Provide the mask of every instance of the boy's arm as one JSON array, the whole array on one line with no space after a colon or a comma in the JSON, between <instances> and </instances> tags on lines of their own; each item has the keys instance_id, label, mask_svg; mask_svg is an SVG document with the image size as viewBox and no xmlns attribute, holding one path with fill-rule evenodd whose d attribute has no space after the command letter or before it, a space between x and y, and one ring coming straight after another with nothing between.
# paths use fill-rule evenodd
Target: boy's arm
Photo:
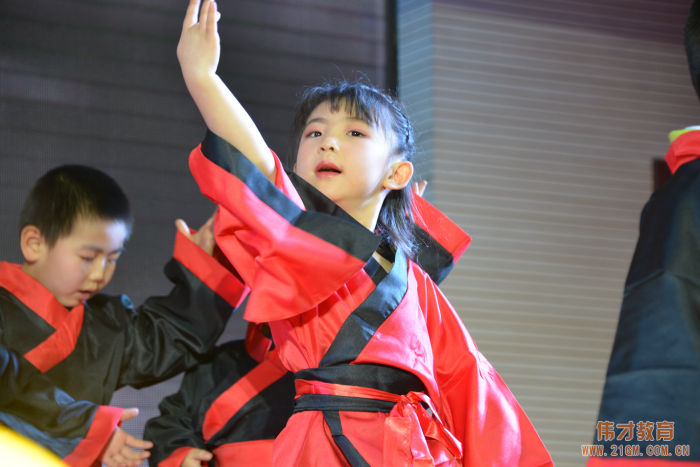
<instances>
[{"instance_id":1,"label":"boy's arm","mask_svg":"<svg viewBox=\"0 0 700 467\"><path fill-rule=\"evenodd\" d=\"M238 149L246 157L273 183L276 171L274 160L258 129L248 114L216 73L220 55L220 42L217 27L218 16L217 5L213 0L205 0L198 16L200 0L190 0L177 50L177 54L187 87L210 130Z\"/></svg>"},{"instance_id":2,"label":"boy's arm","mask_svg":"<svg viewBox=\"0 0 700 467\"><path fill-rule=\"evenodd\" d=\"M210 460L211 454L207 452L201 429L196 428L192 413L192 407L197 397L197 380L208 381L211 375L202 374L202 370L199 366L196 370L192 370L186 374L177 393L167 397L159 404L160 416L150 419L146 425L144 433L144 438L152 441L154 445L151 451L150 464L155 467L178 467L184 465L188 456L198 455L210 458L201 460Z\"/></svg>"},{"instance_id":3,"label":"boy's arm","mask_svg":"<svg viewBox=\"0 0 700 467\"><path fill-rule=\"evenodd\" d=\"M232 312L244 299L248 290L235 275L203 249L207 246L200 241L213 236L209 231L213 222L211 218L196 234L186 234L185 224L179 221L173 257L166 265L165 274L175 285L167 297L151 297L126 319L124 334L126 339L118 387L128 385L138 388L157 383L188 369L197 364L197 357L211 349L224 328ZM121 308L114 313L125 313L122 303L129 304L128 299L117 300L98 294L88 302L106 310L116 306Z\"/></svg>"},{"instance_id":4,"label":"boy's arm","mask_svg":"<svg viewBox=\"0 0 700 467\"><path fill-rule=\"evenodd\" d=\"M0 345L0 421L16 432L25 436L50 450L62 458L69 465L74 467L87 466L99 459L110 467L119 465L138 466L149 453L134 452L131 448L143 449L150 447L150 443L139 440L127 434L116 426L122 421L136 416L138 410L99 406L87 401L75 401L65 392L54 386L53 382L22 357Z\"/></svg>"}]
</instances>

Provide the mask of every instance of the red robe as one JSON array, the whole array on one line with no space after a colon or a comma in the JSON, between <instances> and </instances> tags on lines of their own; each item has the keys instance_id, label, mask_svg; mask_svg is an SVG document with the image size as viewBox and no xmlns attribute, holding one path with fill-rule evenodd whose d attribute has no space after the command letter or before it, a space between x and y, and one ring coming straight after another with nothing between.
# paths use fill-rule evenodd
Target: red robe
<instances>
[{"instance_id":1,"label":"red robe","mask_svg":"<svg viewBox=\"0 0 700 467\"><path fill-rule=\"evenodd\" d=\"M297 393L296 411L274 444L273 465L295 466L366 465L402 465L549 466L552 460L529 420L500 377L478 350L461 321L434 281L419 265L397 253L391 272L385 273L371 257L381 240L295 174L286 173L276 157L277 173L274 187L244 155L210 132L200 146L191 153L190 168L203 193L221 206L214 226L218 244L251 289L246 320L269 323L284 366L295 372ZM449 256L447 260L438 254L423 258L424 268L456 261L469 243L469 237L425 201L416 199L418 222Z\"/></svg>"}]
</instances>

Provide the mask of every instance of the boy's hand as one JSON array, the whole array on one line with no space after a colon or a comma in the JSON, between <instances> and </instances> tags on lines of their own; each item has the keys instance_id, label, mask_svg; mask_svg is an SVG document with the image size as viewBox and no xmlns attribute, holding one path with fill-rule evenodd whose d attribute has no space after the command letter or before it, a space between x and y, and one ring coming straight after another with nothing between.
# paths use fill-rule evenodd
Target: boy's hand
<instances>
[{"instance_id":1,"label":"boy's hand","mask_svg":"<svg viewBox=\"0 0 700 467\"><path fill-rule=\"evenodd\" d=\"M214 213L196 233L191 233L185 221L181 219L176 219L176 226L179 231L188 238L203 249L207 254L212 255L216 244L213 230L213 226L216 214L216 210Z\"/></svg>"},{"instance_id":2,"label":"boy's hand","mask_svg":"<svg viewBox=\"0 0 700 467\"><path fill-rule=\"evenodd\" d=\"M210 461L213 457L212 453L205 450L199 449L192 449L187 455L183 461L180 467L201 467L205 461L206 462Z\"/></svg>"},{"instance_id":3,"label":"boy's hand","mask_svg":"<svg viewBox=\"0 0 700 467\"><path fill-rule=\"evenodd\" d=\"M149 449L153 447L153 442L145 441L135 438L117 426L103 454L102 463L108 467L136 467L141 465L143 460L150 456L150 452L138 452L131 449ZM125 409L121 417L121 422L138 416L138 408Z\"/></svg>"},{"instance_id":4,"label":"boy's hand","mask_svg":"<svg viewBox=\"0 0 700 467\"><path fill-rule=\"evenodd\" d=\"M184 21L180 40L177 49L177 54L186 82L189 78L204 75L212 75L216 73L220 55L220 41L217 26L217 22L220 16L218 12L216 3L212 0L205 0L199 13L200 0L190 0Z\"/></svg>"},{"instance_id":5,"label":"boy's hand","mask_svg":"<svg viewBox=\"0 0 700 467\"><path fill-rule=\"evenodd\" d=\"M414 182L412 185L412 191L418 196L422 198L428 182L424 180L425 181L418 182Z\"/></svg>"}]
</instances>

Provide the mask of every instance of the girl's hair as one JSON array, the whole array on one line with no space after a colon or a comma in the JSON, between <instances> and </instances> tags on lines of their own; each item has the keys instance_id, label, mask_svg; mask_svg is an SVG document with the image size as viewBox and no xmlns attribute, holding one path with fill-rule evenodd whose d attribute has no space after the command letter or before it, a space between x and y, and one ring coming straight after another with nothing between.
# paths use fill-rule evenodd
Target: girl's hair
<instances>
[{"instance_id":1,"label":"girl's hair","mask_svg":"<svg viewBox=\"0 0 700 467\"><path fill-rule=\"evenodd\" d=\"M310 115L320 104L328 102L333 112L339 111L341 104L350 116L364 121L374 128L380 128L392 143L392 156L412 163L416 147L413 127L400 100L373 87L358 82L338 81L308 88L303 92L297 106L290 137L288 160L296 160L301 138ZM414 230L415 226L412 210L410 183L400 190L392 190L385 199L380 211L375 231L383 240L378 251L384 256L391 258L396 250L401 250L407 257L413 257L415 250Z\"/></svg>"}]
</instances>

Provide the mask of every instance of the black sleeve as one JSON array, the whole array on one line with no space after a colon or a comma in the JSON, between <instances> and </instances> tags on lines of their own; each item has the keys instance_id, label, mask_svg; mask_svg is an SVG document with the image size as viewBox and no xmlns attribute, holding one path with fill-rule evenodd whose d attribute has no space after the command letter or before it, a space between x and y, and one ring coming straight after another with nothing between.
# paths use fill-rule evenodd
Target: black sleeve
<instances>
[{"instance_id":1,"label":"black sleeve","mask_svg":"<svg viewBox=\"0 0 700 467\"><path fill-rule=\"evenodd\" d=\"M189 447L207 450L201 431L201 421L197 417L196 409L200 404L200 400L207 392L202 383L209 380L208 375L211 371L209 363L203 362L200 366L186 373L177 393L165 398L159 405L160 416L150 419L145 427L144 438L154 443L149 460L150 465L156 466L175 452L178 448Z\"/></svg>"},{"instance_id":2,"label":"black sleeve","mask_svg":"<svg viewBox=\"0 0 700 467\"><path fill-rule=\"evenodd\" d=\"M197 357L211 349L222 332L229 317L233 310L233 306L208 286L196 275L176 259L172 259L165 267L165 274L175 285L167 297L151 297L131 315L127 326L125 356L119 379L119 387L129 385L138 388L154 384L169 378L197 364ZM122 295L122 301L129 299Z\"/></svg>"},{"instance_id":3,"label":"black sleeve","mask_svg":"<svg viewBox=\"0 0 700 467\"><path fill-rule=\"evenodd\" d=\"M12 351L0 345L0 421L15 431L46 447L63 458L72 451L86 435L99 406L87 401L75 401L66 393L57 387L26 360Z\"/></svg>"}]
</instances>

